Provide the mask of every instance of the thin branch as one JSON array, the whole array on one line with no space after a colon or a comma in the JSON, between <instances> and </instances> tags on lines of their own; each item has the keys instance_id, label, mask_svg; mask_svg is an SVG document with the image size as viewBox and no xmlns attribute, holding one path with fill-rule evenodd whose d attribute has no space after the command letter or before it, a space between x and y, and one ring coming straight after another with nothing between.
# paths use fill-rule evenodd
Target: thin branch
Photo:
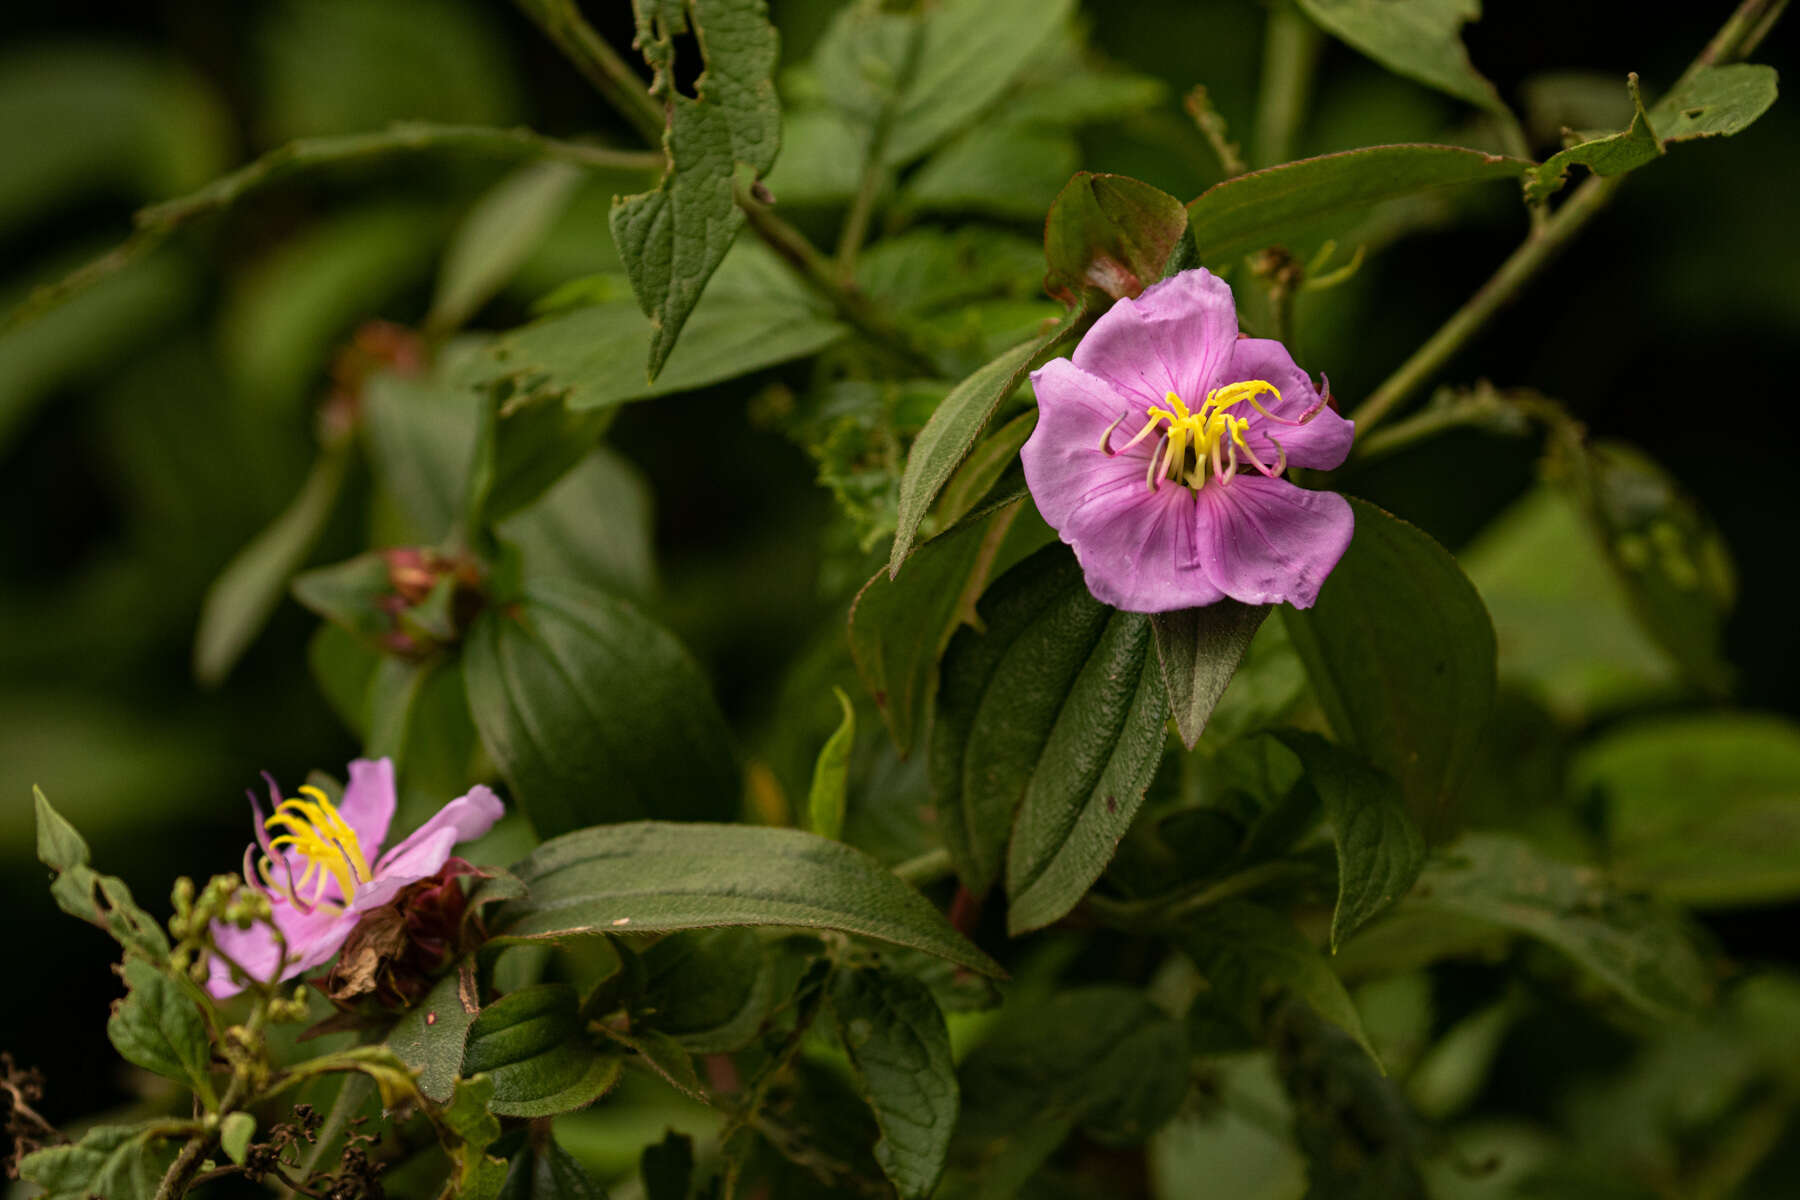
<instances>
[{"instance_id":1,"label":"thin branch","mask_svg":"<svg viewBox=\"0 0 1800 1200\"><path fill-rule=\"evenodd\" d=\"M1588 177L1549 219L1535 223L1523 244L1509 256L1482 288L1352 413L1359 437L1366 434L1425 384L1507 304L1606 206L1626 175ZM1678 80L1677 89L1703 67L1729 64L1750 54L1771 29L1788 0L1744 0Z\"/></svg>"},{"instance_id":2,"label":"thin branch","mask_svg":"<svg viewBox=\"0 0 1800 1200\"><path fill-rule=\"evenodd\" d=\"M555 44L617 112L627 119L649 145L661 145L666 121L664 112L633 68L586 22L574 0L517 0L519 6Z\"/></svg>"},{"instance_id":3,"label":"thin branch","mask_svg":"<svg viewBox=\"0 0 1800 1200\"><path fill-rule=\"evenodd\" d=\"M1288 161L1293 155L1293 145L1305 115L1322 40L1319 29L1299 11L1293 0L1277 0L1270 7L1266 29L1263 64L1254 141L1258 165L1269 166Z\"/></svg>"}]
</instances>

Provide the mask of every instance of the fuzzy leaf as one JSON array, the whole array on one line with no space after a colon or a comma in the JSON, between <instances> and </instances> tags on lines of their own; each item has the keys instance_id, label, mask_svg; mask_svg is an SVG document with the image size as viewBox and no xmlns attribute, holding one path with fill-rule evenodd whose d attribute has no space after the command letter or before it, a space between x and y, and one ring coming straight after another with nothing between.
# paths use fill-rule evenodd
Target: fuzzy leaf
<instances>
[{"instance_id":1,"label":"fuzzy leaf","mask_svg":"<svg viewBox=\"0 0 1800 1200\"><path fill-rule=\"evenodd\" d=\"M642 997L633 1004L633 1030L654 1029L695 1053L721 1053L739 1050L753 1040L775 1000L775 974L762 938L749 929L731 927L672 934L659 940L642 954L644 977Z\"/></svg>"},{"instance_id":2,"label":"fuzzy leaf","mask_svg":"<svg viewBox=\"0 0 1800 1200\"><path fill-rule=\"evenodd\" d=\"M101 1125L89 1129L77 1143L40 1150L25 1157L19 1164L20 1177L46 1189L42 1200L88 1200L96 1195L111 1200L151 1200L174 1152L174 1148L145 1128Z\"/></svg>"},{"instance_id":3,"label":"fuzzy leaf","mask_svg":"<svg viewBox=\"0 0 1800 1200\"><path fill-rule=\"evenodd\" d=\"M1123 175L1098 174L1078 172L1057 197L1045 223L1046 291L1073 306L1084 293L1095 293L1088 299L1095 304L1137 295L1161 276L1187 225L1187 214L1181 202L1152 186Z\"/></svg>"},{"instance_id":4,"label":"fuzzy leaf","mask_svg":"<svg viewBox=\"0 0 1800 1200\"><path fill-rule=\"evenodd\" d=\"M1495 691L1496 655L1493 627L1480 598L1452 557L1423 531L1366 502L1352 499L1357 527L1350 548L1324 584L1314 609L1283 609L1284 619L1329 721L1340 737L1398 780L1410 812L1429 837L1441 833L1450 820L1452 801L1473 760Z\"/></svg>"},{"instance_id":5,"label":"fuzzy leaf","mask_svg":"<svg viewBox=\"0 0 1800 1200\"><path fill-rule=\"evenodd\" d=\"M210 1094L209 1071L211 1048L204 1020L195 1003L172 978L142 959L128 958L120 969L130 990L126 997L117 1003L107 1024L107 1035L122 1057L140 1067L189 1086L203 1094Z\"/></svg>"},{"instance_id":6,"label":"fuzzy leaf","mask_svg":"<svg viewBox=\"0 0 1800 1200\"><path fill-rule=\"evenodd\" d=\"M429 992L395 1022L386 1039L386 1046L418 1074L417 1085L420 1093L438 1104L451 1100L463 1061L469 1030L480 1008L473 964L467 961L438 980Z\"/></svg>"},{"instance_id":7,"label":"fuzzy leaf","mask_svg":"<svg viewBox=\"0 0 1800 1200\"><path fill-rule=\"evenodd\" d=\"M540 1144L530 1141L512 1160L498 1200L606 1200L607 1193L581 1163L552 1138Z\"/></svg>"},{"instance_id":8,"label":"fuzzy leaf","mask_svg":"<svg viewBox=\"0 0 1800 1200\"><path fill-rule=\"evenodd\" d=\"M733 925L833 929L923 951L988 975L1003 975L998 965L967 941L918 893L859 850L796 830L734 825L641 822L587 828L549 840L512 869L530 893L503 905L488 923L494 937L508 941L553 940L608 933L655 933Z\"/></svg>"},{"instance_id":9,"label":"fuzzy leaf","mask_svg":"<svg viewBox=\"0 0 1800 1200\"><path fill-rule=\"evenodd\" d=\"M1228 598L1209 606L1150 615L1159 663L1177 726L1187 749L1193 749L1269 611L1268 605L1246 605Z\"/></svg>"},{"instance_id":10,"label":"fuzzy leaf","mask_svg":"<svg viewBox=\"0 0 1800 1200\"><path fill-rule=\"evenodd\" d=\"M169 957L169 942L161 926L135 903L126 884L117 877L102 875L90 868L90 848L74 827L51 806L41 790L33 787L37 829L36 846L38 860L57 874L51 885L51 893L60 909L110 933L126 951L154 964L163 964Z\"/></svg>"},{"instance_id":11,"label":"fuzzy leaf","mask_svg":"<svg viewBox=\"0 0 1800 1200\"><path fill-rule=\"evenodd\" d=\"M730 748L730 734L698 666L672 635L622 599L560 580L531 580L517 604L487 609L474 623L464 653L465 682L471 714L487 748L540 835L549 836L590 825L656 815L678 819L720 818L735 811L740 788Z\"/></svg>"},{"instance_id":12,"label":"fuzzy leaf","mask_svg":"<svg viewBox=\"0 0 1800 1200\"><path fill-rule=\"evenodd\" d=\"M859 1090L873 1110L883 1136L873 1149L877 1160L903 1200L917 1200L930 1194L943 1170L958 1111L958 1088L947 1027L931 991L915 978L880 968L842 968L832 975L829 1002Z\"/></svg>"},{"instance_id":13,"label":"fuzzy leaf","mask_svg":"<svg viewBox=\"0 0 1800 1200\"><path fill-rule=\"evenodd\" d=\"M542 984L510 993L481 1010L470 1026L461 1069L465 1078L485 1073L493 1080L493 1096L487 1107L498 1116L545 1117L585 1107L615 1084L621 1068L618 1056L602 1054L583 1031L575 990L563 984Z\"/></svg>"}]
</instances>

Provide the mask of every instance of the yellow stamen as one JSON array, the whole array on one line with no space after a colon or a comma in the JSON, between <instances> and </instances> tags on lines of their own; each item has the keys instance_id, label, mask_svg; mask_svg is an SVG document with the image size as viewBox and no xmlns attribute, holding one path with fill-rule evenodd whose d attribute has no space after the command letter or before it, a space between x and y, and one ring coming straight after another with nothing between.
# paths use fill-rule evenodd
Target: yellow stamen
<instances>
[{"instance_id":1,"label":"yellow stamen","mask_svg":"<svg viewBox=\"0 0 1800 1200\"><path fill-rule=\"evenodd\" d=\"M315 880L313 903L322 897L327 878L335 879L346 902L353 895L357 882L367 881L372 874L357 836L325 794L316 787L301 787L300 794L311 799L291 798L281 802L264 824L269 831L285 830L268 842L270 850L287 844L308 861L301 875L292 885L295 891ZM261 869L266 882L270 873L266 861Z\"/></svg>"},{"instance_id":2,"label":"yellow stamen","mask_svg":"<svg viewBox=\"0 0 1800 1200\"><path fill-rule=\"evenodd\" d=\"M1195 490L1205 483L1209 459L1214 473L1228 481L1235 473L1237 447L1249 451L1246 435L1250 424L1248 418L1233 416L1225 410L1246 402L1267 418L1270 414L1257 399L1265 392L1280 400L1280 390L1265 380L1244 380L1212 390L1197 410L1191 410L1175 391L1166 392L1165 405L1153 405L1146 409L1147 424L1121 449L1129 448L1162 425L1167 451L1153 453L1146 485L1153 490L1161 478L1168 476ZM1114 422L1102 437L1102 449L1107 451ZM1190 448L1194 465L1188 465ZM1231 466L1225 465L1230 450Z\"/></svg>"}]
</instances>

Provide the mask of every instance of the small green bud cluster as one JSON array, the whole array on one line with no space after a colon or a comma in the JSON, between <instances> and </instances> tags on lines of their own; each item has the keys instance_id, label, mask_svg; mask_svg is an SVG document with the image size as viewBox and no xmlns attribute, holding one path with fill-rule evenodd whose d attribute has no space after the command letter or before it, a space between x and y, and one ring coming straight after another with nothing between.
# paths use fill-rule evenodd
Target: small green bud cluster
<instances>
[{"instance_id":1,"label":"small green bud cluster","mask_svg":"<svg viewBox=\"0 0 1800 1200\"><path fill-rule=\"evenodd\" d=\"M216 875L197 891L192 878L177 878L171 893L173 911L168 928L175 944L171 954L171 965L178 971L186 971L196 983L204 983L208 977L211 952L208 933L215 920L245 930L257 922L272 920L272 908L269 898L259 890L245 886L236 874Z\"/></svg>"}]
</instances>

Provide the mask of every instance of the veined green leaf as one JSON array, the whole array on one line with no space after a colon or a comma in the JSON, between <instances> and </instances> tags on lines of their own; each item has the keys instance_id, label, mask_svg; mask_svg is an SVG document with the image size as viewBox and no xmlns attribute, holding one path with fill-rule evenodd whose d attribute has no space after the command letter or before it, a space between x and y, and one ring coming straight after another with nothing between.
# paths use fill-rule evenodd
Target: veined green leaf
<instances>
[{"instance_id":1,"label":"veined green leaf","mask_svg":"<svg viewBox=\"0 0 1800 1200\"><path fill-rule=\"evenodd\" d=\"M734 825L641 822L587 828L549 840L513 869L530 893L501 907L488 924L495 937L504 941L545 940L609 933L655 933L733 925L833 929L924 951L988 975L1002 975L999 965L959 935L922 896L861 851L796 830Z\"/></svg>"},{"instance_id":2,"label":"veined green leaf","mask_svg":"<svg viewBox=\"0 0 1800 1200\"><path fill-rule=\"evenodd\" d=\"M1070 304L1091 291L1090 302L1099 305L1124 297L1134 297L1162 276L1170 256L1187 227L1187 214L1180 201L1152 186L1127 176L1079 172L1067 183L1050 209L1045 226L1046 290Z\"/></svg>"},{"instance_id":3,"label":"veined green leaf","mask_svg":"<svg viewBox=\"0 0 1800 1200\"><path fill-rule=\"evenodd\" d=\"M1628 88L1634 113L1630 126L1623 132L1582 142L1564 149L1527 173L1524 190L1527 201L1538 202L1548 198L1564 185L1569 167L1579 163L1600 177L1620 174L1652 161L1664 153L1663 142L1651 128L1639 91L1636 73L1628 76Z\"/></svg>"},{"instance_id":4,"label":"veined green leaf","mask_svg":"<svg viewBox=\"0 0 1800 1200\"><path fill-rule=\"evenodd\" d=\"M1333 730L1399 781L1409 810L1428 836L1441 834L1450 819L1453 798L1472 762L1495 692L1496 654L1493 627L1478 593L1443 548L1419 529L1366 502L1352 499L1357 527L1350 548L1324 584L1314 609L1284 609L1284 619Z\"/></svg>"},{"instance_id":5,"label":"veined green leaf","mask_svg":"<svg viewBox=\"0 0 1800 1200\"><path fill-rule=\"evenodd\" d=\"M205 1096L213 1095L208 1075L212 1049L199 1008L175 981L158 968L139 958L128 958L120 969L130 990L125 998L117 1003L107 1024L108 1038L123 1057L138 1066L181 1083Z\"/></svg>"},{"instance_id":6,"label":"veined green leaf","mask_svg":"<svg viewBox=\"0 0 1800 1200\"><path fill-rule=\"evenodd\" d=\"M1400 75L1459 98L1479 108L1504 115L1507 111L1493 85L1473 68L1459 34L1463 24L1481 19L1481 0L1297 0L1302 10L1325 30Z\"/></svg>"},{"instance_id":7,"label":"veined green leaf","mask_svg":"<svg viewBox=\"0 0 1800 1200\"><path fill-rule=\"evenodd\" d=\"M155 1122L146 1127L101 1125L90 1128L76 1144L46 1148L25 1156L19 1163L20 1177L45 1188L44 1200L87 1200L95 1195L124 1200L150 1200L175 1153L174 1146L154 1134Z\"/></svg>"},{"instance_id":8,"label":"veined green leaf","mask_svg":"<svg viewBox=\"0 0 1800 1200\"><path fill-rule=\"evenodd\" d=\"M654 815L676 819L722 818L736 811L740 788L729 731L698 666L673 636L623 599L557 579L529 580L518 602L488 609L475 620L465 647L463 664L470 711L483 740L541 837L599 823Z\"/></svg>"},{"instance_id":9,"label":"veined green leaf","mask_svg":"<svg viewBox=\"0 0 1800 1200\"><path fill-rule=\"evenodd\" d=\"M1160 667L1173 713L1184 744L1191 750L1198 743L1210 717L1270 610L1268 605L1246 605L1228 598L1200 608L1153 614L1151 620Z\"/></svg>"},{"instance_id":10,"label":"veined green leaf","mask_svg":"<svg viewBox=\"0 0 1800 1200\"><path fill-rule=\"evenodd\" d=\"M1760 64L1737 63L1724 66L1703 66L1651 108L1648 118L1657 135L1666 143L1716 136L1730 136L1748 127L1771 107L1777 97L1778 77L1775 68Z\"/></svg>"},{"instance_id":11,"label":"veined green leaf","mask_svg":"<svg viewBox=\"0 0 1800 1200\"><path fill-rule=\"evenodd\" d=\"M1535 165L1530 162L1452 146L1407 144L1371 147L1315 157L1241 175L1215 185L1188 205L1190 229L1204 263L1226 265L1240 256L1322 227L1347 223L1382 202L1462 184L1518 177Z\"/></svg>"},{"instance_id":12,"label":"veined green leaf","mask_svg":"<svg viewBox=\"0 0 1800 1200\"><path fill-rule=\"evenodd\" d=\"M614 1085L621 1069L618 1056L602 1054L583 1030L575 990L563 984L543 984L513 992L482 1009L470 1025L462 1062L462 1076L488 1075L493 1079L493 1096L487 1108L498 1116L545 1117L585 1107Z\"/></svg>"},{"instance_id":13,"label":"veined green leaf","mask_svg":"<svg viewBox=\"0 0 1800 1200\"><path fill-rule=\"evenodd\" d=\"M418 1074L417 1088L426 1098L441 1104L450 1101L461 1071L469 1029L480 1009L473 964L465 962L439 979L427 994L395 1022L386 1039L386 1046Z\"/></svg>"}]
</instances>

